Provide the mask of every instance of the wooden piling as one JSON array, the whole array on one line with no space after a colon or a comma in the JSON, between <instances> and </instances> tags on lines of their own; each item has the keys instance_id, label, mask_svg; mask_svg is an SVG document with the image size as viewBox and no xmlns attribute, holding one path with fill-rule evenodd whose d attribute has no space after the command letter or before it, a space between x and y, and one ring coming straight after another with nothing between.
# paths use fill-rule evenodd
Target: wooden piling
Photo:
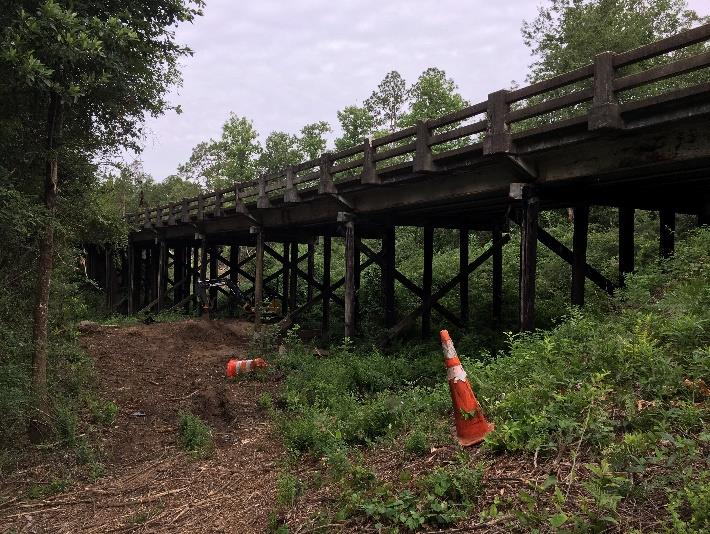
<instances>
[{"instance_id":1,"label":"wooden piling","mask_svg":"<svg viewBox=\"0 0 710 534\"><path fill-rule=\"evenodd\" d=\"M503 279L503 246L495 247L492 256L492 316L496 325L500 325L502 318ZM492 232L492 239L494 243L498 243L502 242L502 230L496 227Z\"/></svg>"},{"instance_id":2,"label":"wooden piling","mask_svg":"<svg viewBox=\"0 0 710 534\"><path fill-rule=\"evenodd\" d=\"M537 246L537 236L539 205L539 199L533 195L532 190L526 187L523 196L520 253L519 313L519 323L521 331L530 331L534 329L535 319L535 293Z\"/></svg>"},{"instance_id":3,"label":"wooden piling","mask_svg":"<svg viewBox=\"0 0 710 534\"><path fill-rule=\"evenodd\" d=\"M396 240L395 236L396 230L395 226L388 226L385 230L382 241L382 248L384 255L384 260L381 267L382 275L384 310L384 323L386 328L390 328L396 324L396 307L394 287L395 281L394 273L396 264Z\"/></svg>"},{"instance_id":4,"label":"wooden piling","mask_svg":"<svg viewBox=\"0 0 710 534\"><path fill-rule=\"evenodd\" d=\"M254 328L257 332L261 330L263 299L263 284L264 274L263 270L264 260L264 239L263 232L257 228L256 231L256 246L255 269L254 292Z\"/></svg>"},{"instance_id":5,"label":"wooden piling","mask_svg":"<svg viewBox=\"0 0 710 534\"><path fill-rule=\"evenodd\" d=\"M355 334L355 290L356 286L355 279L356 275L355 270L355 224L353 220L348 220L345 224L345 295L344 304L345 338L353 338Z\"/></svg>"},{"instance_id":6,"label":"wooden piling","mask_svg":"<svg viewBox=\"0 0 710 534\"><path fill-rule=\"evenodd\" d=\"M331 275L331 265L332 245L330 236L323 236L323 291L322 308L321 337L323 342L326 344L329 338L330 312L330 297Z\"/></svg>"},{"instance_id":7,"label":"wooden piling","mask_svg":"<svg viewBox=\"0 0 710 534\"><path fill-rule=\"evenodd\" d=\"M579 206L574 208L573 235L573 255L572 268L571 301L572 305L583 307L585 295L586 262L588 238L589 206Z\"/></svg>"}]
</instances>

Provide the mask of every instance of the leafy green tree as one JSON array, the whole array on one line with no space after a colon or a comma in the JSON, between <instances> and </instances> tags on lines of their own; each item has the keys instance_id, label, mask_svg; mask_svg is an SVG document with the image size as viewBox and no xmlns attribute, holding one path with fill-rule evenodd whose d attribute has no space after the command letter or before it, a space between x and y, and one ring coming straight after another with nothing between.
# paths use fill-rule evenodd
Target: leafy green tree
<instances>
[{"instance_id":1,"label":"leafy green tree","mask_svg":"<svg viewBox=\"0 0 710 534\"><path fill-rule=\"evenodd\" d=\"M183 178L211 189L226 187L235 182L243 182L252 180L256 177L257 169L257 160L261 152L261 148L258 139L258 134L250 119L230 113L229 117L222 126L221 137L217 140L211 139L195 146L188 161L178 167L178 174Z\"/></svg>"},{"instance_id":2,"label":"leafy green tree","mask_svg":"<svg viewBox=\"0 0 710 534\"><path fill-rule=\"evenodd\" d=\"M590 62L595 54L606 51L620 52L641 46L689 28L701 21L697 13L688 9L686 0L550 0L540 7L536 18L523 23L522 32L525 44L530 48L534 58L527 79L533 82L566 72Z\"/></svg>"},{"instance_id":3,"label":"leafy green tree","mask_svg":"<svg viewBox=\"0 0 710 534\"><path fill-rule=\"evenodd\" d=\"M396 129L404 107L408 100L409 94L408 94L405 81L397 71L390 71L380 83L377 88L365 101L365 109L369 112L373 119L375 129L384 129L391 132Z\"/></svg>"},{"instance_id":4,"label":"leafy green tree","mask_svg":"<svg viewBox=\"0 0 710 534\"><path fill-rule=\"evenodd\" d=\"M433 67L425 70L419 77L416 83L410 88L408 92L411 103L409 110L400 118L400 125L406 127L414 124L418 120L424 120L441 116L447 113L459 110L467 106L468 102L458 93L458 87L452 79L447 77L443 70Z\"/></svg>"},{"instance_id":5,"label":"leafy green tree","mask_svg":"<svg viewBox=\"0 0 710 534\"><path fill-rule=\"evenodd\" d=\"M321 121L308 124L301 129L297 142L299 148L305 160L311 160L320 156L326 149L327 143L326 134L331 133L331 126L325 121Z\"/></svg>"},{"instance_id":6,"label":"leafy green tree","mask_svg":"<svg viewBox=\"0 0 710 534\"><path fill-rule=\"evenodd\" d=\"M20 95L29 103L24 132L43 133L43 143L34 145L35 164L14 168L17 174L38 168L37 161L44 162L44 177L33 180L41 191L47 218L38 240L37 280L35 295L33 343L34 347L32 376L33 408L29 429L31 438L37 442L45 436L48 408L47 381L47 332L49 293L53 263L55 220L60 186L71 178L73 168L81 159L85 164L93 153L115 150L119 147L136 147L145 115L157 115L169 108L165 95L168 89L180 81L177 61L190 50L175 42L173 28L176 23L194 20L203 4L200 0L123 0L112 2L64 2L45 0L38 2L6 2L0 14L0 93Z\"/></svg>"},{"instance_id":7,"label":"leafy green tree","mask_svg":"<svg viewBox=\"0 0 710 534\"><path fill-rule=\"evenodd\" d=\"M365 107L352 106L348 106L336 113L339 121L342 132L342 136L335 140L335 145L337 150L343 150L359 144L372 133L374 126L374 120L371 114Z\"/></svg>"},{"instance_id":8,"label":"leafy green tree","mask_svg":"<svg viewBox=\"0 0 710 534\"><path fill-rule=\"evenodd\" d=\"M287 167L298 163L303 160L303 154L299 145L299 140L297 136L279 131L271 133L265 140L263 150L258 161L260 172L267 174L276 173L282 171Z\"/></svg>"}]
</instances>

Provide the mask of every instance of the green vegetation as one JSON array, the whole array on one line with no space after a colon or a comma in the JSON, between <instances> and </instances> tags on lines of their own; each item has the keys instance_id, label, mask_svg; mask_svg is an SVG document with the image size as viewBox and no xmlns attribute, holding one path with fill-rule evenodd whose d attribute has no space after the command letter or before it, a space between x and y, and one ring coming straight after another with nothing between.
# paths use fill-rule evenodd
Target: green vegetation
<instances>
[{"instance_id":1,"label":"green vegetation","mask_svg":"<svg viewBox=\"0 0 710 534\"><path fill-rule=\"evenodd\" d=\"M212 453L214 449L214 444L212 436L212 432L208 424L203 421L200 417L189 412L181 411L178 415L178 439L181 447L188 452L197 457L205 457Z\"/></svg>"}]
</instances>

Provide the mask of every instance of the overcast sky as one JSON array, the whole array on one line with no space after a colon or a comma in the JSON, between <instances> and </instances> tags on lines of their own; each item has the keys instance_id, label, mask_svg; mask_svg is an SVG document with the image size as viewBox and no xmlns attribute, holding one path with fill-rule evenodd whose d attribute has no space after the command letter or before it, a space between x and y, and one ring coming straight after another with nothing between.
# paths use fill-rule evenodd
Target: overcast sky
<instances>
[{"instance_id":1,"label":"overcast sky","mask_svg":"<svg viewBox=\"0 0 710 534\"><path fill-rule=\"evenodd\" d=\"M397 70L411 83L426 67L435 66L445 70L458 84L461 94L472 103L485 99L489 92L509 86L512 80L523 82L531 59L520 35L521 22L535 17L539 0L208 0L204 15L191 25L182 25L177 32L178 40L192 48L195 56L183 60L184 85L170 95L170 103L182 106L183 114L170 113L148 122L144 151L141 156L146 170L159 180L174 172L178 164L187 160L195 144L217 136L230 111L252 119L263 140L273 129L295 133L305 124L323 119L337 127L337 111L350 104L361 104L388 71ZM690 6L706 14L710 0L689 0Z\"/></svg>"}]
</instances>

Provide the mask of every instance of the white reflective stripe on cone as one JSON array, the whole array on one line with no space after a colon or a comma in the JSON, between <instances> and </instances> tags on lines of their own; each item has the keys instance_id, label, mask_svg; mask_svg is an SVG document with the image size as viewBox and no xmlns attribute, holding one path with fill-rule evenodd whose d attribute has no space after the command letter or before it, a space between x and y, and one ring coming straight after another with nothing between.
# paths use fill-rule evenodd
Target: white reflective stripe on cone
<instances>
[{"instance_id":1,"label":"white reflective stripe on cone","mask_svg":"<svg viewBox=\"0 0 710 534\"><path fill-rule=\"evenodd\" d=\"M250 372L253 364L253 359L252 361L251 359L246 361L245 372Z\"/></svg>"},{"instance_id":2,"label":"white reflective stripe on cone","mask_svg":"<svg viewBox=\"0 0 710 534\"><path fill-rule=\"evenodd\" d=\"M465 382L467 379L467 375L461 364L451 367L447 368L447 378L449 381L454 380L454 382L459 381Z\"/></svg>"},{"instance_id":3,"label":"white reflective stripe on cone","mask_svg":"<svg viewBox=\"0 0 710 534\"><path fill-rule=\"evenodd\" d=\"M449 340L444 343L442 343L442 346L444 353L445 358L448 359L453 358L457 356L455 349L451 340Z\"/></svg>"}]
</instances>

